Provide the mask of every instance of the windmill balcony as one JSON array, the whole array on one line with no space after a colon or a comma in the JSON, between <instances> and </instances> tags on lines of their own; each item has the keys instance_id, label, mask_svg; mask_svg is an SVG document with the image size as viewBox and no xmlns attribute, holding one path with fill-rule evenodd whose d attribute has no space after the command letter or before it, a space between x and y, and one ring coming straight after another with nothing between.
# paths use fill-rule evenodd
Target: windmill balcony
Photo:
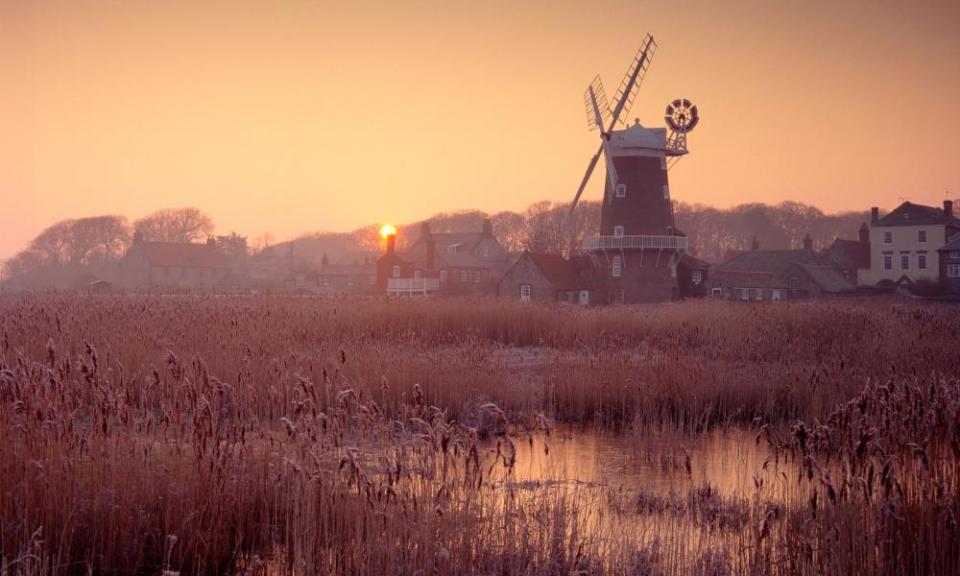
<instances>
[{"instance_id":1,"label":"windmill balcony","mask_svg":"<svg viewBox=\"0 0 960 576\"><path fill-rule=\"evenodd\" d=\"M388 295L394 296L409 295L424 295L439 290L441 281L437 278L389 278L387 286Z\"/></svg>"},{"instance_id":2,"label":"windmill balcony","mask_svg":"<svg viewBox=\"0 0 960 576\"><path fill-rule=\"evenodd\" d=\"M587 251L598 250L650 249L661 250L669 250L688 251L688 238L684 236L644 235L632 235L622 236L602 235L585 238L582 246Z\"/></svg>"}]
</instances>

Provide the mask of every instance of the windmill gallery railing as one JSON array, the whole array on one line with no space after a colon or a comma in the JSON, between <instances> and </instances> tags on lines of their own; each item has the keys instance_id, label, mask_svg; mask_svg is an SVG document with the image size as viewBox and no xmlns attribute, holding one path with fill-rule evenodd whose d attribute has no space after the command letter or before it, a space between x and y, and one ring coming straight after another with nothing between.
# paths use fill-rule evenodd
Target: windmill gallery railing
<instances>
[{"instance_id":1,"label":"windmill gallery railing","mask_svg":"<svg viewBox=\"0 0 960 576\"><path fill-rule=\"evenodd\" d=\"M608 250L641 249L673 250L688 251L688 238L684 236L634 235L621 236L602 235L585 238L582 246L586 250Z\"/></svg>"}]
</instances>

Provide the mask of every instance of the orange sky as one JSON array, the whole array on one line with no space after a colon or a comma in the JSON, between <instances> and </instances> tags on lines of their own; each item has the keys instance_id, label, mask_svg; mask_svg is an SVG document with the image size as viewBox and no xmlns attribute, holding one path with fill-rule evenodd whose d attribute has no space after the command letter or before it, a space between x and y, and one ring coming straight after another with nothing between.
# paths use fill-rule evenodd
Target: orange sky
<instances>
[{"instance_id":1,"label":"orange sky","mask_svg":"<svg viewBox=\"0 0 960 576\"><path fill-rule=\"evenodd\" d=\"M601 74L611 96L645 32L654 33L660 47L631 116L659 126L664 104L681 95L697 102L703 120L690 138L691 153L670 172L674 199L725 206L750 201L800 200L830 211L895 205L900 197L933 204L960 194L960 2L684 1L677 0L332 2L322 1L0 1L0 258L9 257L55 219L118 212L135 218L162 207L194 205L210 213L221 231L234 230L255 237L270 230L277 238L315 230L346 230L375 221L409 222L439 211L521 209L537 199L570 200L599 136L586 130L581 93L595 73ZM599 198L601 178L595 178L587 197Z\"/></svg>"}]
</instances>

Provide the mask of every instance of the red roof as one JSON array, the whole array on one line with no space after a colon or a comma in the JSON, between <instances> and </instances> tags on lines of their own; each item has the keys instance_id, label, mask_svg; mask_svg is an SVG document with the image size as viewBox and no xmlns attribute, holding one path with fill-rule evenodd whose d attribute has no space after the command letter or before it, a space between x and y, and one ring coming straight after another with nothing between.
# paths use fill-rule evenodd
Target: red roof
<instances>
[{"instance_id":1,"label":"red roof","mask_svg":"<svg viewBox=\"0 0 960 576\"><path fill-rule=\"evenodd\" d=\"M131 249L132 253L140 255L148 261L151 266L163 267L228 268L226 257L211 244L163 242L138 242Z\"/></svg>"},{"instance_id":2,"label":"red roof","mask_svg":"<svg viewBox=\"0 0 960 576\"><path fill-rule=\"evenodd\" d=\"M583 286L576 264L559 255L527 252L527 255L547 278L555 289L566 290L574 290L579 289Z\"/></svg>"}]
</instances>

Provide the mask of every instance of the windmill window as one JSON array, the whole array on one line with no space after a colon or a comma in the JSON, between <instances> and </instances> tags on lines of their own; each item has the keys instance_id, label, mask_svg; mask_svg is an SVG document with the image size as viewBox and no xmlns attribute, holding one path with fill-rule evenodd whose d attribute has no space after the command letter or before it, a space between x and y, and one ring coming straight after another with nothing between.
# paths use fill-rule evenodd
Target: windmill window
<instances>
[{"instance_id":1,"label":"windmill window","mask_svg":"<svg viewBox=\"0 0 960 576\"><path fill-rule=\"evenodd\" d=\"M618 238L623 237L624 233L624 227L619 225L614 227L614 236Z\"/></svg>"},{"instance_id":2,"label":"windmill window","mask_svg":"<svg viewBox=\"0 0 960 576\"><path fill-rule=\"evenodd\" d=\"M529 301L531 298L531 284L520 284L519 289L519 296L521 301Z\"/></svg>"},{"instance_id":3,"label":"windmill window","mask_svg":"<svg viewBox=\"0 0 960 576\"><path fill-rule=\"evenodd\" d=\"M664 199L669 199L669 186L665 184L663 186L663 195Z\"/></svg>"},{"instance_id":4,"label":"windmill window","mask_svg":"<svg viewBox=\"0 0 960 576\"><path fill-rule=\"evenodd\" d=\"M612 277L622 277L622 260L621 256L614 256L612 260Z\"/></svg>"},{"instance_id":5,"label":"windmill window","mask_svg":"<svg viewBox=\"0 0 960 576\"><path fill-rule=\"evenodd\" d=\"M925 230L919 230L918 233L918 243L926 243L927 239L927 231Z\"/></svg>"},{"instance_id":6,"label":"windmill window","mask_svg":"<svg viewBox=\"0 0 960 576\"><path fill-rule=\"evenodd\" d=\"M622 198L626 196L626 185L622 183L618 183L615 187L615 194L617 198Z\"/></svg>"},{"instance_id":7,"label":"windmill window","mask_svg":"<svg viewBox=\"0 0 960 576\"><path fill-rule=\"evenodd\" d=\"M400 278L401 270L400 266L398 265L394 265L392 269L392 277L395 278Z\"/></svg>"}]
</instances>

